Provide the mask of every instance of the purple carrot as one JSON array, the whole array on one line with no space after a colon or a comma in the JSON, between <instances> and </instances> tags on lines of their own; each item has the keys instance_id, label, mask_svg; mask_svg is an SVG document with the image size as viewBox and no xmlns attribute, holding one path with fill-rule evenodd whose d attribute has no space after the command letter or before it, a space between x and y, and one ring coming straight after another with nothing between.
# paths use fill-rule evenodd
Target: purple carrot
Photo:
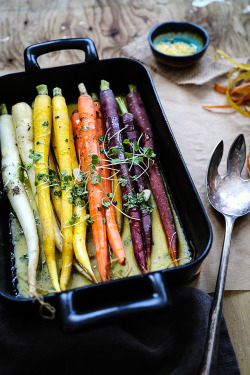
<instances>
[{"instance_id":1,"label":"purple carrot","mask_svg":"<svg viewBox=\"0 0 250 375\"><path fill-rule=\"evenodd\" d=\"M129 153L133 154L135 144L136 146L139 138L139 134L135 126L135 119L133 115L129 113L127 109L124 100L119 97L116 100L121 114L120 119L121 127L125 128L123 132L125 137L130 142L126 145ZM148 267L150 268L150 263L152 247L152 223L150 206L147 207L147 203L146 200L141 208L142 226L143 232L143 236L147 258ZM132 169L135 177L134 182L136 192L141 194L148 189L148 185L146 176L143 172L141 167L135 162Z\"/></svg>"},{"instance_id":2,"label":"purple carrot","mask_svg":"<svg viewBox=\"0 0 250 375\"><path fill-rule=\"evenodd\" d=\"M171 256L175 264L178 265L178 248L179 246L177 233L173 215L168 197L166 192L165 185L156 159L154 162L150 162L148 172L149 176L149 180L151 187L159 212L164 230L165 231ZM130 92L127 96L127 102L129 110L134 116L142 135L142 140L143 146L154 151L154 144L152 131L148 116L143 102L139 92L137 90L136 86L132 85L129 85L129 90Z\"/></svg>"},{"instance_id":3,"label":"purple carrot","mask_svg":"<svg viewBox=\"0 0 250 375\"><path fill-rule=\"evenodd\" d=\"M101 103L104 121L106 128L109 141L109 147L113 159L117 159L117 163L118 171L118 179L120 179L123 198L123 205L128 207L127 213L129 217L129 221L134 253L137 263L142 272L147 274L148 270L142 235L141 215L138 206L133 204L129 205L130 202L129 197L133 197L134 195L133 187L129 172L129 168L122 148L123 144L123 136L120 128L118 111L115 97L112 91L109 87L109 83L102 79L101 84L100 101Z\"/></svg>"}]
</instances>

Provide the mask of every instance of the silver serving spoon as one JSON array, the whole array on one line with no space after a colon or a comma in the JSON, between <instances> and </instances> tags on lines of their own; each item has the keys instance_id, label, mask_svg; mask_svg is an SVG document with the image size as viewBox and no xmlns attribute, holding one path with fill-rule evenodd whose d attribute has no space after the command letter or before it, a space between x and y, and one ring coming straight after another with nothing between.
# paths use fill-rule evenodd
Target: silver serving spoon
<instances>
[{"instance_id":1,"label":"silver serving spoon","mask_svg":"<svg viewBox=\"0 0 250 375\"><path fill-rule=\"evenodd\" d=\"M227 172L225 176L221 176L218 172L218 168L222 158L223 152L223 140L218 144L212 153L207 172L206 185L208 198L212 206L224 216L226 227L224 241L218 274L214 296L210 314L210 319L207 340L203 360L200 369L200 375L210 375L215 374L216 362L218 346L218 341L222 311L222 303L226 277L228 261L229 257L231 236L234 223L237 217L245 215L250 212L250 180L246 180L242 179L241 174L246 158L246 147L244 137L241 133L233 143L229 151L227 162Z\"/></svg>"}]
</instances>

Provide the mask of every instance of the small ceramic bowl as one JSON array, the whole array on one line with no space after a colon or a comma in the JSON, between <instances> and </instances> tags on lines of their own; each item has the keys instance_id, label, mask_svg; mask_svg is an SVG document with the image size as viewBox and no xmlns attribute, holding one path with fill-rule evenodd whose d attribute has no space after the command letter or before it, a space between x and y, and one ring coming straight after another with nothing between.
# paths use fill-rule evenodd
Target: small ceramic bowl
<instances>
[{"instance_id":1,"label":"small ceramic bowl","mask_svg":"<svg viewBox=\"0 0 250 375\"><path fill-rule=\"evenodd\" d=\"M151 30L148 39L152 52L158 62L165 64L169 66L179 68L189 66L193 64L202 57L208 46L209 42L209 36L206 30L196 24L188 22L176 22L172 21L163 23L156 26ZM192 47L194 54L191 50L191 54L185 55L181 55L182 51L178 51L179 55L173 55L162 52L156 48L159 43L163 43L171 47L171 49L176 42L184 42L186 45L178 43L178 46L187 47L187 48Z\"/></svg>"}]
</instances>

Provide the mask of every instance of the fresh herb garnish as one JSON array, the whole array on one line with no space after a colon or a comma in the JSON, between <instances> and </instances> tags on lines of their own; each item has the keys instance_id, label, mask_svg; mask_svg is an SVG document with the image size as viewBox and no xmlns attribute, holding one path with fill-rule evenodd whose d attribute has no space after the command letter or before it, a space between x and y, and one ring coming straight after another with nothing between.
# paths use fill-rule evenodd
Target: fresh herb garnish
<instances>
[{"instance_id":1,"label":"fresh herb garnish","mask_svg":"<svg viewBox=\"0 0 250 375\"><path fill-rule=\"evenodd\" d=\"M109 208L111 204L110 200L106 200L102 202L102 207L105 209L109 209Z\"/></svg>"},{"instance_id":2,"label":"fresh herb garnish","mask_svg":"<svg viewBox=\"0 0 250 375\"><path fill-rule=\"evenodd\" d=\"M61 197L62 193L61 190L59 190L55 189L54 191L54 195L60 197Z\"/></svg>"},{"instance_id":3,"label":"fresh herb garnish","mask_svg":"<svg viewBox=\"0 0 250 375\"><path fill-rule=\"evenodd\" d=\"M98 156L99 155L93 154L91 155L90 155L92 159L92 164L95 165L99 164L100 162L100 160Z\"/></svg>"},{"instance_id":4,"label":"fresh herb garnish","mask_svg":"<svg viewBox=\"0 0 250 375\"><path fill-rule=\"evenodd\" d=\"M116 158L110 161L112 162L110 163L115 164L120 164L121 162L122 161L118 158Z\"/></svg>"},{"instance_id":5,"label":"fresh herb garnish","mask_svg":"<svg viewBox=\"0 0 250 375\"><path fill-rule=\"evenodd\" d=\"M18 176L19 179L22 183L24 180L24 174L22 169L19 169Z\"/></svg>"},{"instance_id":6,"label":"fresh herb garnish","mask_svg":"<svg viewBox=\"0 0 250 375\"><path fill-rule=\"evenodd\" d=\"M144 210L150 213L154 210L154 208L150 199L149 198L150 194L148 194L148 189L147 191L139 193L134 194L134 195L130 193L130 194L124 196L124 201L125 201L123 205L125 209L126 211L135 207L139 207L140 210Z\"/></svg>"},{"instance_id":7,"label":"fresh herb garnish","mask_svg":"<svg viewBox=\"0 0 250 375\"><path fill-rule=\"evenodd\" d=\"M116 148L112 148L112 153L115 157L116 156L119 154L119 150Z\"/></svg>"},{"instance_id":8,"label":"fresh herb garnish","mask_svg":"<svg viewBox=\"0 0 250 375\"><path fill-rule=\"evenodd\" d=\"M22 262L27 261L29 259L28 254L24 254L18 259Z\"/></svg>"},{"instance_id":9,"label":"fresh herb garnish","mask_svg":"<svg viewBox=\"0 0 250 375\"><path fill-rule=\"evenodd\" d=\"M145 156L146 157L152 159L150 158L155 158L156 155L151 148L143 147L143 149Z\"/></svg>"},{"instance_id":10,"label":"fresh herb garnish","mask_svg":"<svg viewBox=\"0 0 250 375\"><path fill-rule=\"evenodd\" d=\"M56 186L60 185L60 180L58 175L57 172L52 169L49 169L49 177L50 185Z\"/></svg>"},{"instance_id":11,"label":"fresh herb garnish","mask_svg":"<svg viewBox=\"0 0 250 375\"><path fill-rule=\"evenodd\" d=\"M90 216L88 213L84 218L84 220L85 224L90 225L94 223L94 220L90 220Z\"/></svg>"},{"instance_id":12,"label":"fresh herb garnish","mask_svg":"<svg viewBox=\"0 0 250 375\"><path fill-rule=\"evenodd\" d=\"M76 214L74 214L69 220L69 224L72 225L74 225L77 218L81 218Z\"/></svg>"},{"instance_id":13,"label":"fresh herb garnish","mask_svg":"<svg viewBox=\"0 0 250 375\"><path fill-rule=\"evenodd\" d=\"M124 187L127 185L127 181L125 177L122 175L123 176L118 176L118 180L121 186Z\"/></svg>"},{"instance_id":14,"label":"fresh herb garnish","mask_svg":"<svg viewBox=\"0 0 250 375\"><path fill-rule=\"evenodd\" d=\"M100 183L101 179L101 175L99 174L96 175L96 176L91 179L91 184L96 185L94 184Z\"/></svg>"},{"instance_id":15,"label":"fresh herb garnish","mask_svg":"<svg viewBox=\"0 0 250 375\"><path fill-rule=\"evenodd\" d=\"M31 159L35 162L42 158L42 155L39 154L33 151L35 150L31 149L28 151L30 152L29 157Z\"/></svg>"},{"instance_id":16,"label":"fresh herb garnish","mask_svg":"<svg viewBox=\"0 0 250 375\"><path fill-rule=\"evenodd\" d=\"M137 141L136 141L133 143L133 147L134 151L138 151L140 148Z\"/></svg>"},{"instance_id":17,"label":"fresh herb garnish","mask_svg":"<svg viewBox=\"0 0 250 375\"><path fill-rule=\"evenodd\" d=\"M133 154L128 152L125 152L124 155L126 158L132 158L133 156Z\"/></svg>"},{"instance_id":18,"label":"fresh herb garnish","mask_svg":"<svg viewBox=\"0 0 250 375\"><path fill-rule=\"evenodd\" d=\"M72 181L72 177L71 175L67 175L67 173L64 169L61 173L61 180L65 182L67 182Z\"/></svg>"}]
</instances>

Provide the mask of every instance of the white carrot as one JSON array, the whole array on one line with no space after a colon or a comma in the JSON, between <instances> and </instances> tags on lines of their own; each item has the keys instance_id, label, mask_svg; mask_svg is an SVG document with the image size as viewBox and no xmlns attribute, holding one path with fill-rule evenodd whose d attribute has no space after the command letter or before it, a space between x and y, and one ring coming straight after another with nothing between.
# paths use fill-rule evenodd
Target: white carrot
<instances>
[{"instance_id":1,"label":"white carrot","mask_svg":"<svg viewBox=\"0 0 250 375\"><path fill-rule=\"evenodd\" d=\"M2 104L0 110L1 115L0 118L0 133L1 143L2 165L2 177L6 192L13 210L14 210L22 228L26 239L27 244L29 261L28 262L28 276L29 292L30 296L34 296L36 293L36 272L39 255L39 242L36 225L33 212L30 205L29 200L26 194L24 186L20 179L20 167L21 161L17 145L16 134L15 127L11 115L8 115L6 106Z\"/></svg>"},{"instance_id":2,"label":"white carrot","mask_svg":"<svg viewBox=\"0 0 250 375\"><path fill-rule=\"evenodd\" d=\"M12 106L12 117L14 125L16 130L17 144L19 152L24 168L28 175L32 190L33 193L36 197L36 189L34 184L35 182L35 166L32 161L29 157L30 153L30 150L34 148L33 118L32 109L26 102L20 102Z\"/></svg>"},{"instance_id":3,"label":"white carrot","mask_svg":"<svg viewBox=\"0 0 250 375\"><path fill-rule=\"evenodd\" d=\"M31 149L34 149L34 134L33 113L32 109L26 102L20 102L12 106L12 116L14 124L16 129L17 141L19 152L21 158L25 169L28 175L29 180L36 203L38 206L38 200L36 188L35 183L35 166L32 161L29 157ZM60 251L62 251L62 240L59 226L58 225L54 211L52 211L53 221L53 227L55 234L55 242L56 248Z\"/></svg>"}]
</instances>

